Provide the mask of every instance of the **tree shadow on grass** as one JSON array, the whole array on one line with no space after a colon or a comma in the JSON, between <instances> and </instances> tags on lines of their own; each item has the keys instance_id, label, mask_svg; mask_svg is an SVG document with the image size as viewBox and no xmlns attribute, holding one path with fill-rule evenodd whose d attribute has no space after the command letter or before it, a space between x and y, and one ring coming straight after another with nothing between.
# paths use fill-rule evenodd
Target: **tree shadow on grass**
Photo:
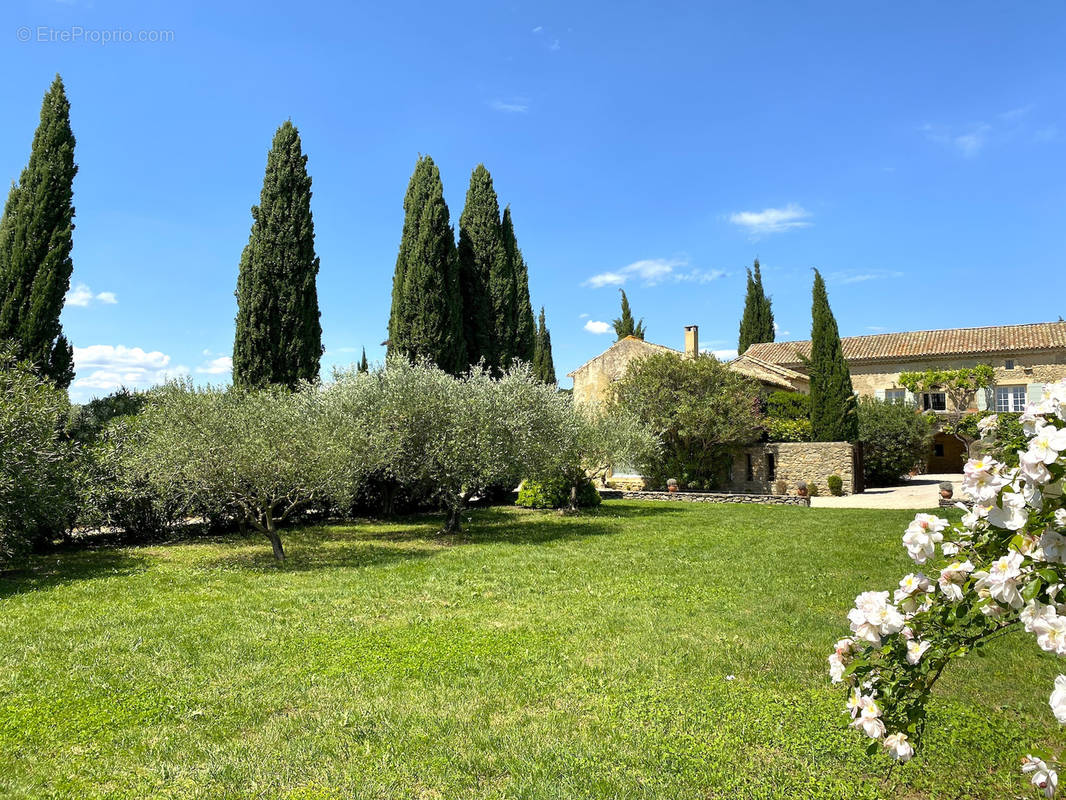
<instances>
[{"instance_id":1,"label":"tree shadow on grass","mask_svg":"<svg viewBox=\"0 0 1066 800\"><path fill-rule=\"evenodd\" d=\"M46 590L63 584L86 580L129 575L144 571L149 566L146 559L124 550L94 549L73 550L61 549L45 554L35 555L8 569L0 570L0 599L32 591Z\"/></svg>"}]
</instances>

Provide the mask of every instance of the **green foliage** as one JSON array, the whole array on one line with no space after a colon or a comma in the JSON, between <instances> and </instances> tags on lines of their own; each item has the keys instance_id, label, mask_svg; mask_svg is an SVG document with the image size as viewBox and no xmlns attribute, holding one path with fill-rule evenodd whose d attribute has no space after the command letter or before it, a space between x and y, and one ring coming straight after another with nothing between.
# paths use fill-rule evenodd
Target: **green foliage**
<instances>
[{"instance_id":1,"label":"green foliage","mask_svg":"<svg viewBox=\"0 0 1066 800\"><path fill-rule=\"evenodd\" d=\"M763 423L767 433L767 440L773 442L811 442L811 424L809 419L783 419L767 416Z\"/></svg>"},{"instance_id":2,"label":"green foliage","mask_svg":"<svg viewBox=\"0 0 1066 800\"><path fill-rule=\"evenodd\" d=\"M533 373L541 382L554 387L557 382L554 368L550 332L546 325L543 305L539 315L534 356L532 364L533 368Z\"/></svg>"},{"instance_id":3,"label":"green foliage","mask_svg":"<svg viewBox=\"0 0 1066 800\"><path fill-rule=\"evenodd\" d=\"M404 225L393 278L392 307L389 322L389 355L400 355L414 360L427 359L450 374L461 374L467 367L467 351L463 333L463 310L459 279L459 265L449 211L444 199L439 169L430 156L423 156L418 159L404 199Z\"/></svg>"},{"instance_id":4,"label":"green foliage","mask_svg":"<svg viewBox=\"0 0 1066 800\"><path fill-rule=\"evenodd\" d=\"M747 285L744 308L739 330L738 353L742 355L751 344L775 341L774 319L770 299L766 296L763 286L759 260L756 258L752 269L747 270Z\"/></svg>"},{"instance_id":5,"label":"green foliage","mask_svg":"<svg viewBox=\"0 0 1066 800\"><path fill-rule=\"evenodd\" d=\"M537 337L536 327L532 309L528 280L528 269L517 243L510 207L504 209L501 226L504 246L510 267L509 271L514 276L514 300L513 305L515 313L514 330L514 337L510 350L511 359L531 363L535 357Z\"/></svg>"},{"instance_id":6,"label":"green foliage","mask_svg":"<svg viewBox=\"0 0 1066 800\"><path fill-rule=\"evenodd\" d=\"M849 370L843 355L837 324L830 308L824 282L816 269L812 293L812 319L811 354L807 365L810 378L810 406L812 437L813 441L855 441L859 434L856 404Z\"/></svg>"},{"instance_id":7,"label":"green foliage","mask_svg":"<svg viewBox=\"0 0 1066 800\"><path fill-rule=\"evenodd\" d=\"M967 441L974 441L980 438L978 422L991 416L995 418L995 422L990 431L981 439L980 450L1010 467L1019 466L1019 451L1024 451L1028 449L1029 438L1025 433L1020 420L1020 414L1013 412L989 413L965 414L953 430Z\"/></svg>"},{"instance_id":8,"label":"green foliage","mask_svg":"<svg viewBox=\"0 0 1066 800\"><path fill-rule=\"evenodd\" d=\"M564 474L541 481L526 480L520 487L516 505L528 508L562 508L570 505L572 484L571 480ZM578 507L595 507L601 503L600 494L586 477L578 484L576 498Z\"/></svg>"},{"instance_id":9,"label":"green foliage","mask_svg":"<svg viewBox=\"0 0 1066 800\"><path fill-rule=\"evenodd\" d=\"M891 486L896 484L913 469L922 465L929 450L934 429L932 420L926 415L916 413L914 409L904 404L883 402L865 396L858 405L859 437L863 444L863 458L865 485L869 487Z\"/></svg>"},{"instance_id":10,"label":"green foliage","mask_svg":"<svg viewBox=\"0 0 1066 800\"><path fill-rule=\"evenodd\" d=\"M497 339L496 315L514 296L514 282L509 279L506 252L502 238L499 205L491 176L482 163L472 173L460 222L458 256L463 329L468 364L477 364L481 358L490 369L498 369L500 365L500 348Z\"/></svg>"},{"instance_id":11,"label":"green foliage","mask_svg":"<svg viewBox=\"0 0 1066 800\"><path fill-rule=\"evenodd\" d=\"M75 407L69 431L71 438L83 444L94 442L105 430L114 419L136 415L148 401L149 396L147 392L133 391L123 387L111 394L101 398L96 398L86 404Z\"/></svg>"},{"instance_id":12,"label":"green foliage","mask_svg":"<svg viewBox=\"0 0 1066 800\"><path fill-rule=\"evenodd\" d=\"M923 372L906 372L901 374L898 380L901 385L916 394L933 390L944 392L948 401L946 411L933 415L944 432L960 438L967 447L976 439L976 435L970 437L960 425L974 399L976 392L994 384L994 369L987 365L978 365L973 367L950 370L930 370Z\"/></svg>"},{"instance_id":13,"label":"green foliage","mask_svg":"<svg viewBox=\"0 0 1066 800\"><path fill-rule=\"evenodd\" d=\"M632 336L643 341L645 337L645 328L643 319L635 323L627 296L624 290L620 288L621 298L621 316L613 320L612 324L616 333L616 340L622 340L628 336Z\"/></svg>"},{"instance_id":14,"label":"green foliage","mask_svg":"<svg viewBox=\"0 0 1066 800\"><path fill-rule=\"evenodd\" d=\"M806 394L801 392L777 390L769 394L766 401L766 416L784 420L800 420L805 419L809 421L810 409L810 397Z\"/></svg>"},{"instance_id":15,"label":"green foliage","mask_svg":"<svg viewBox=\"0 0 1066 800\"><path fill-rule=\"evenodd\" d=\"M812 481L808 485L808 495L811 497L815 497L820 496L820 489L817 483Z\"/></svg>"},{"instance_id":16,"label":"green foliage","mask_svg":"<svg viewBox=\"0 0 1066 800\"><path fill-rule=\"evenodd\" d=\"M65 434L65 427L70 415L70 406L65 392L43 377L27 362L16 360L13 345L5 344L0 349L0 562L22 554L51 540L69 529L75 514L76 483L74 466L78 448Z\"/></svg>"},{"instance_id":17,"label":"green foliage","mask_svg":"<svg viewBox=\"0 0 1066 800\"><path fill-rule=\"evenodd\" d=\"M43 101L39 125L35 133L29 160L16 185L12 186L0 223L0 340L14 341L15 357L28 360L61 388L66 389L73 378L73 350L63 333L60 317L72 273L73 181L78 169L74 162L75 140L69 122L69 105L61 78L57 75Z\"/></svg>"},{"instance_id":18,"label":"green foliage","mask_svg":"<svg viewBox=\"0 0 1066 800\"><path fill-rule=\"evenodd\" d=\"M252 208L253 223L247 246L242 253L236 293L238 307L233 355L233 381L236 386L259 387L274 384L295 388L301 381L317 380L323 347L316 284L319 262L314 249L314 228L310 204L312 182L306 170L307 157L303 154L299 132L288 120L276 132L268 158L259 205Z\"/></svg>"},{"instance_id":19,"label":"green foliage","mask_svg":"<svg viewBox=\"0 0 1066 800\"><path fill-rule=\"evenodd\" d=\"M282 560L285 554L276 528L280 522L318 502L328 502L344 491L335 464L337 452L327 426L322 423L324 394L308 384L294 392L282 387L266 387L259 390L198 388L175 382L153 392L152 401L141 413L139 439L130 470L147 477L155 494L189 514L207 510L218 515L231 513L263 532L272 543L275 558Z\"/></svg>"},{"instance_id":20,"label":"green foliage","mask_svg":"<svg viewBox=\"0 0 1066 800\"><path fill-rule=\"evenodd\" d=\"M843 479L838 475L834 474L827 477L827 487L831 495L836 496L841 496L843 493Z\"/></svg>"},{"instance_id":21,"label":"green foliage","mask_svg":"<svg viewBox=\"0 0 1066 800\"><path fill-rule=\"evenodd\" d=\"M683 359L669 353L661 353L633 362L622 379L614 386L614 403L637 416L662 441L662 454L639 464L642 474L655 486L664 486L667 478L676 477L687 487L713 488L724 479L734 449L757 440L763 423L758 400L758 388L754 381L728 368L708 354L692 359Z\"/></svg>"}]
</instances>

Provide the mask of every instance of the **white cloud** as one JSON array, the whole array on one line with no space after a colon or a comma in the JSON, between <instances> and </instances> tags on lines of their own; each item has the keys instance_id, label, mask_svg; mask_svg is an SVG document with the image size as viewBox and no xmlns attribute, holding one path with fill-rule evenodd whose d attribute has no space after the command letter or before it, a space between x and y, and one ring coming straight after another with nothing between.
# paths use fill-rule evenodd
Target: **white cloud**
<instances>
[{"instance_id":1,"label":"white cloud","mask_svg":"<svg viewBox=\"0 0 1066 800\"><path fill-rule=\"evenodd\" d=\"M497 111L505 113L527 113L529 109L528 101L524 99L520 98L511 102L507 102L497 99L490 103L490 107Z\"/></svg>"},{"instance_id":2,"label":"white cloud","mask_svg":"<svg viewBox=\"0 0 1066 800\"><path fill-rule=\"evenodd\" d=\"M586 319L590 317L590 314L586 313L583 313L579 315L579 319Z\"/></svg>"},{"instance_id":3,"label":"white cloud","mask_svg":"<svg viewBox=\"0 0 1066 800\"><path fill-rule=\"evenodd\" d=\"M106 304L115 304L118 302L115 293L106 291L104 292L94 293L88 285L83 283L78 283L68 291L65 300L67 305L78 307L87 307L95 303Z\"/></svg>"},{"instance_id":4,"label":"white cloud","mask_svg":"<svg viewBox=\"0 0 1066 800\"><path fill-rule=\"evenodd\" d=\"M808 218L812 215L799 205L791 203L783 208L767 208L761 211L742 211L731 214L729 220L732 224L742 227L754 236L758 236L771 233L778 233L811 226Z\"/></svg>"},{"instance_id":5,"label":"white cloud","mask_svg":"<svg viewBox=\"0 0 1066 800\"><path fill-rule=\"evenodd\" d=\"M549 50L556 51L560 50L561 47L559 39L554 39L549 47Z\"/></svg>"},{"instance_id":6,"label":"white cloud","mask_svg":"<svg viewBox=\"0 0 1066 800\"><path fill-rule=\"evenodd\" d=\"M587 287L598 288L623 285L631 278L642 281L644 286L654 286L664 282L695 282L704 283L712 281L727 274L721 270L683 269L689 266L685 259L645 259L630 264L616 271L603 272L592 276L582 284Z\"/></svg>"},{"instance_id":7,"label":"white cloud","mask_svg":"<svg viewBox=\"0 0 1066 800\"><path fill-rule=\"evenodd\" d=\"M775 321L773 325L776 336L781 336L786 337L790 335L790 331L782 330L780 325Z\"/></svg>"},{"instance_id":8,"label":"white cloud","mask_svg":"<svg viewBox=\"0 0 1066 800\"><path fill-rule=\"evenodd\" d=\"M584 326L584 330L594 334L605 334L612 330L613 326L606 322L600 321L588 320Z\"/></svg>"},{"instance_id":9,"label":"white cloud","mask_svg":"<svg viewBox=\"0 0 1066 800\"><path fill-rule=\"evenodd\" d=\"M206 364L197 367L197 373L215 375L228 373L232 371L232 358L229 356L220 356L213 359Z\"/></svg>"},{"instance_id":10,"label":"white cloud","mask_svg":"<svg viewBox=\"0 0 1066 800\"><path fill-rule=\"evenodd\" d=\"M877 270L862 272L840 271L828 274L828 276L832 282L843 284L857 283L883 279L903 277L904 273L899 271Z\"/></svg>"},{"instance_id":11,"label":"white cloud","mask_svg":"<svg viewBox=\"0 0 1066 800\"><path fill-rule=\"evenodd\" d=\"M737 358L738 354L738 349L722 349L710 351L719 361L728 361Z\"/></svg>"},{"instance_id":12,"label":"white cloud","mask_svg":"<svg viewBox=\"0 0 1066 800\"><path fill-rule=\"evenodd\" d=\"M74 363L77 376L71 387L72 399L85 400L93 396L114 391L124 386L131 388L147 388L173 378L189 374L190 370L184 365L171 366L171 357L159 351L146 351L138 347L129 348L122 345L93 345L86 347L74 347Z\"/></svg>"},{"instance_id":13,"label":"white cloud","mask_svg":"<svg viewBox=\"0 0 1066 800\"><path fill-rule=\"evenodd\" d=\"M1010 121L1016 120L1029 114L1035 108L1035 104L1027 104L1027 105L1008 110L998 115L1001 120L1009 122Z\"/></svg>"},{"instance_id":14,"label":"white cloud","mask_svg":"<svg viewBox=\"0 0 1066 800\"><path fill-rule=\"evenodd\" d=\"M983 148L987 142L991 131L991 126L983 122L972 124L964 128L956 129L943 125L925 124L920 129L929 141L946 146L955 150L965 158L975 157Z\"/></svg>"},{"instance_id":15,"label":"white cloud","mask_svg":"<svg viewBox=\"0 0 1066 800\"><path fill-rule=\"evenodd\" d=\"M532 33L537 34L541 33L543 30L543 26L538 25L532 29Z\"/></svg>"},{"instance_id":16,"label":"white cloud","mask_svg":"<svg viewBox=\"0 0 1066 800\"><path fill-rule=\"evenodd\" d=\"M866 330L874 332L884 332L888 330L888 328L884 326L874 325L866 326Z\"/></svg>"}]
</instances>

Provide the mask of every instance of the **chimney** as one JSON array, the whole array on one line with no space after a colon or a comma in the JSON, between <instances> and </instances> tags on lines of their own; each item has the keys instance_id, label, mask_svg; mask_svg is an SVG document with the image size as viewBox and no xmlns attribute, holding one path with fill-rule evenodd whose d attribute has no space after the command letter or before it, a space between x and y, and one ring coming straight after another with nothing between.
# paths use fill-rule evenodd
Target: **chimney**
<instances>
[{"instance_id":1,"label":"chimney","mask_svg":"<svg viewBox=\"0 0 1066 800\"><path fill-rule=\"evenodd\" d=\"M685 335L685 340L684 353L686 358L696 358L699 354L698 329L698 325L690 325L684 327Z\"/></svg>"}]
</instances>

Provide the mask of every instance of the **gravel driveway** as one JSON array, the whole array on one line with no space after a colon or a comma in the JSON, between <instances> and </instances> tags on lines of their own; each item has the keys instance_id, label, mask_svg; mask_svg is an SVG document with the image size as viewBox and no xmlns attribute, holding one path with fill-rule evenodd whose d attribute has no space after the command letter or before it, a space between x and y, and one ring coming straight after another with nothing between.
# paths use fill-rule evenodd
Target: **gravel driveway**
<instances>
[{"instance_id":1,"label":"gravel driveway","mask_svg":"<svg viewBox=\"0 0 1066 800\"><path fill-rule=\"evenodd\" d=\"M939 500L939 483L943 481L952 481L956 499L961 496L960 484L963 476L959 474L925 474L909 479L901 486L870 489L861 494L838 497L828 496L819 496L811 499L811 507L860 508L912 509L928 509L937 507Z\"/></svg>"}]
</instances>

